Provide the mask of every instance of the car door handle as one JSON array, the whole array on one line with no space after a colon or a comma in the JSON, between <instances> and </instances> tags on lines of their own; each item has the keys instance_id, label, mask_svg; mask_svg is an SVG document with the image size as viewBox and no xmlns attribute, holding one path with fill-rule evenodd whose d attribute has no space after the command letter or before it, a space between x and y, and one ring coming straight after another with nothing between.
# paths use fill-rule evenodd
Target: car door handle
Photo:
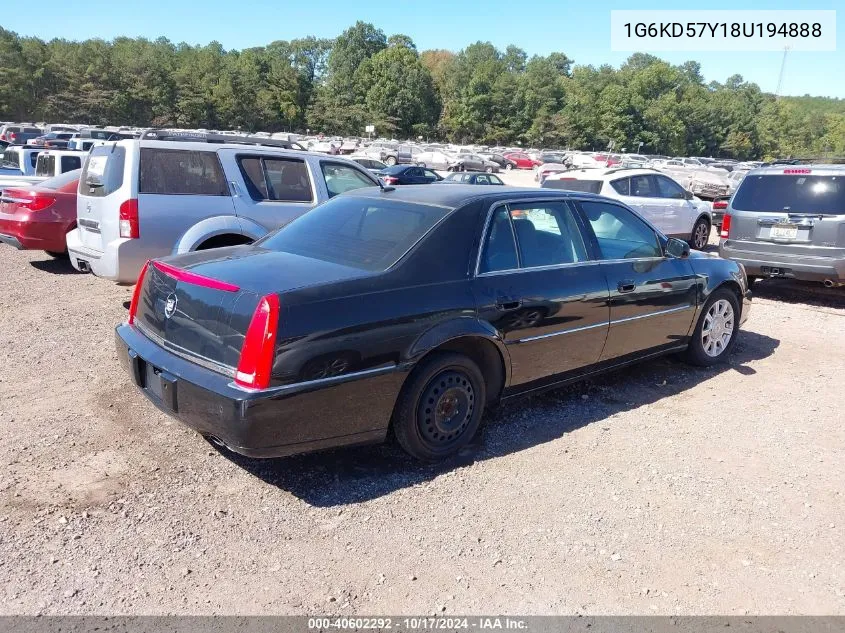
<instances>
[{"instance_id":1,"label":"car door handle","mask_svg":"<svg viewBox=\"0 0 845 633\"><path fill-rule=\"evenodd\" d=\"M626 293L634 291L636 287L636 282L629 280L619 281L617 288L620 293Z\"/></svg>"},{"instance_id":2,"label":"car door handle","mask_svg":"<svg viewBox=\"0 0 845 633\"><path fill-rule=\"evenodd\" d=\"M522 300L511 300L499 299L496 304L496 306L499 310L506 311L516 310L522 306Z\"/></svg>"}]
</instances>

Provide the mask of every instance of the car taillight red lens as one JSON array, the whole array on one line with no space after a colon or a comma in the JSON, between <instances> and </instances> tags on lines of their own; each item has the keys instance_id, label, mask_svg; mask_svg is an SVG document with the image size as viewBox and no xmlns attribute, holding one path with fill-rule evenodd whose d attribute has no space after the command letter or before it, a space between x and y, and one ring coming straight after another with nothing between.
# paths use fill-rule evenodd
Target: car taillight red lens
<instances>
[{"instance_id":1,"label":"car taillight red lens","mask_svg":"<svg viewBox=\"0 0 845 633\"><path fill-rule=\"evenodd\" d=\"M731 216L726 214L723 218L721 227L720 238L729 238L731 222Z\"/></svg>"},{"instance_id":2,"label":"car taillight red lens","mask_svg":"<svg viewBox=\"0 0 845 633\"><path fill-rule=\"evenodd\" d=\"M389 185L398 184L399 180L398 178L390 176L388 176L383 178L384 183Z\"/></svg>"},{"instance_id":3,"label":"car taillight red lens","mask_svg":"<svg viewBox=\"0 0 845 633\"><path fill-rule=\"evenodd\" d=\"M255 389L262 389L269 386L272 372L272 366L275 354L275 343L278 327L280 304L278 296L273 294L262 297L254 313L246 334L235 376L235 383L243 387Z\"/></svg>"},{"instance_id":4,"label":"car taillight red lens","mask_svg":"<svg viewBox=\"0 0 845 633\"><path fill-rule=\"evenodd\" d=\"M56 197L47 195L36 194L35 196L31 198L29 202L21 204L32 211L39 211L47 208L53 205L56 201Z\"/></svg>"},{"instance_id":5,"label":"car taillight red lens","mask_svg":"<svg viewBox=\"0 0 845 633\"><path fill-rule=\"evenodd\" d=\"M140 237L138 211L138 199L130 199L121 204L119 210L119 225L120 237L125 238L136 239Z\"/></svg>"},{"instance_id":6,"label":"car taillight red lens","mask_svg":"<svg viewBox=\"0 0 845 633\"><path fill-rule=\"evenodd\" d=\"M715 210L719 210L726 209L728 206L728 202L725 200L717 200L712 203L712 208Z\"/></svg>"},{"instance_id":7,"label":"car taillight red lens","mask_svg":"<svg viewBox=\"0 0 845 633\"><path fill-rule=\"evenodd\" d=\"M165 274L178 281L212 289L230 292L238 292L241 288L236 285L218 280L198 274L159 261L155 261L151 263L156 269Z\"/></svg>"},{"instance_id":8,"label":"car taillight red lens","mask_svg":"<svg viewBox=\"0 0 845 633\"><path fill-rule=\"evenodd\" d=\"M137 311L141 291L146 273L151 262L148 260L142 268L135 286L130 305L128 319L128 324L133 325Z\"/></svg>"}]
</instances>

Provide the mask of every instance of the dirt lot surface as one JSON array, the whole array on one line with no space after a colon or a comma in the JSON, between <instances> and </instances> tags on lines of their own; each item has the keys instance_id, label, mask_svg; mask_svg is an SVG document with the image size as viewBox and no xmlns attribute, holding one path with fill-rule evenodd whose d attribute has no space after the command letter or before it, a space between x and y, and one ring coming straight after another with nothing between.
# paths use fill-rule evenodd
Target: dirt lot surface
<instances>
[{"instance_id":1,"label":"dirt lot surface","mask_svg":"<svg viewBox=\"0 0 845 633\"><path fill-rule=\"evenodd\" d=\"M65 262L0 246L0 571L1 613L284 613L289 614L572 613L845 614L845 400L841 386L845 360L845 292L774 281L759 284L752 313L729 365L713 370L694 369L668 358L509 406L492 417L481 440L455 464L419 467L390 445L262 462L227 456L147 403L117 365L112 328L125 317L131 289L72 271Z\"/></svg>"}]
</instances>

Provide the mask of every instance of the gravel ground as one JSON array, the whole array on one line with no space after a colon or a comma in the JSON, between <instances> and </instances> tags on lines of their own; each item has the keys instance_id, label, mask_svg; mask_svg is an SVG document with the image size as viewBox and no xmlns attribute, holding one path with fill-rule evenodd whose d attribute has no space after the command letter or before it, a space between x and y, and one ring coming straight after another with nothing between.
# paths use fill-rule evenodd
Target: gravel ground
<instances>
[{"instance_id":1,"label":"gravel ground","mask_svg":"<svg viewBox=\"0 0 845 633\"><path fill-rule=\"evenodd\" d=\"M0 246L0 392L0 613L162 614L166 613L389 614L411 613L618 614L845 614L845 493L842 377L845 366L845 292L794 283L759 283L754 308L729 365L711 370L693 369L669 358L523 401L497 412L478 442L457 464L418 467L392 446L355 449L263 462L225 455L151 406L122 373L113 350L113 326L125 318L131 288L73 272L67 262Z\"/></svg>"}]
</instances>

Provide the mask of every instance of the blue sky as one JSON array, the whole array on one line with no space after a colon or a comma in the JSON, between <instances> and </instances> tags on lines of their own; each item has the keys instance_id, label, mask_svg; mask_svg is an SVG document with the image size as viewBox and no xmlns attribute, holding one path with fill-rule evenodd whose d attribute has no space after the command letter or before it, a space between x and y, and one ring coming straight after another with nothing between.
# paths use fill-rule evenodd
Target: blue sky
<instances>
[{"instance_id":1,"label":"blue sky","mask_svg":"<svg viewBox=\"0 0 845 633\"><path fill-rule=\"evenodd\" d=\"M108 39L121 35L155 38L162 35L175 42L206 43L215 39L228 49L262 45L278 39L291 39L304 36L333 37L359 19L371 22L388 34L403 33L412 37L419 49L444 48L456 51L473 42L486 39L502 49L512 43L535 55L561 50L578 63L620 65L629 54L610 51L609 25L611 9L837 9L837 32L845 33L845 0L812 0L806 3L792 0L681 2L639 0L633 3L614 0L489 0L478 2L428 0L377 2L346 0L240 0L145 0L141 2L113 0L39 0L36 13L31 3L14 0L3 0L2 27L26 35L80 39L99 37ZM786 64L782 94L798 95L808 94L845 98L845 44L840 44L836 52L790 52ZM722 81L735 72L759 84L764 91L775 92L782 55L778 52L731 53L723 52L656 53L673 64L692 59L700 61L705 79Z\"/></svg>"}]
</instances>

